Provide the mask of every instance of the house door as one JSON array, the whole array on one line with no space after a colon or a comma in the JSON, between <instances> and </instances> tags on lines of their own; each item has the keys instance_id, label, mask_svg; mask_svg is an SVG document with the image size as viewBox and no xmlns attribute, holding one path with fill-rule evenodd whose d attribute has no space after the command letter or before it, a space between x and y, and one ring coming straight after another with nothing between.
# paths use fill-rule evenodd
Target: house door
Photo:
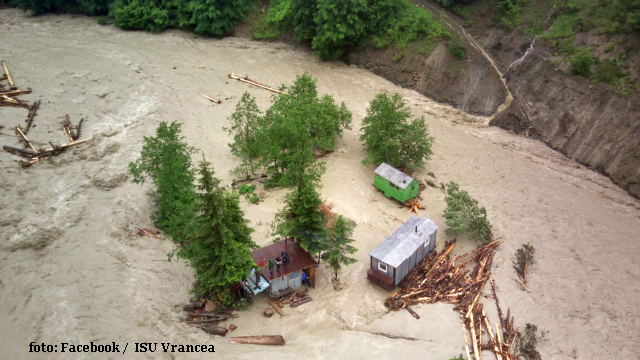
<instances>
[{"instance_id":1,"label":"house door","mask_svg":"<svg viewBox=\"0 0 640 360\"><path fill-rule=\"evenodd\" d=\"M316 278L316 271L315 267L310 267L308 268L309 272L308 274L311 285L311 287L315 288L316 286L315 282Z\"/></svg>"}]
</instances>

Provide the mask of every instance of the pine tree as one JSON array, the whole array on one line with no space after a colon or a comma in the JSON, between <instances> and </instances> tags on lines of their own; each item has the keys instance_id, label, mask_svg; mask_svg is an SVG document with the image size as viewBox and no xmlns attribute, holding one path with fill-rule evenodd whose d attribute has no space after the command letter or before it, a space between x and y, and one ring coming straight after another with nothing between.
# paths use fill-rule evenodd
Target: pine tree
<instances>
[{"instance_id":1,"label":"pine tree","mask_svg":"<svg viewBox=\"0 0 640 360\"><path fill-rule=\"evenodd\" d=\"M351 237L356 226L356 222L341 215L339 215L331 227L328 242L328 249L326 255L328 264L334 274L334 280L338 280L339 273L343 264L347 266L357 261L356 259L348 257L349 254L353 254L358 250L350 244L356 241Z\"/></svg>"},{"instance_id":2,"label":"pine tree","mask_svg":"<svg viewBox=\"0 0 640 360\"><path fill-rule=\"evenodd\" d=\"M471 240L475 240L484 243L489 243L492 239L491 225L487 217L486 208L478 206L478 201L472 198L466 191L460 190L459 185L454 182L447 183L447 195L445 198L447 205L444 214L448 228L445 232L448 236L455 236L462 233L466 233Z\"/></svg>"},{"instance_id":3,"label":"pine tree","mask_svg":"<svg viewBox=\"0 0 640 360\"><path fill-rule=\"evenodd\" d=\"M184 142L184 137L180 135L182 124L175 122L168 124L162 121L156 130L156 137L144 137L144 144L140 156L136 161L129 164L129 170L134 177L133 181L142 184L148 177L155 183L156 191L154 198L156 207L153 218L157 226L171 236L174 242L183 243L188 240L191 229L191 222L194 216L193 203L195 195L194 182L195 175L192 167L191 156L196 150Z\"/></svg>"},{"instance_id":4,"label":"pine tree","mask_svg":"<svg viewBox=\"0 0 640 360\"><path fill-rule=\"evenodd\" d=\"M231 127L224 129L234 136L234 142L229 144L232 154L242 158L242 164L233 171L237 174L243 174L247 177L255 170L253 160L258 154L258 143L257 134L259 123L260 112L255 100L248 92L245 92L237 104L234 113L229 117Z\"/></svg>"},{"instance_id":5,"label":"pine tree","mask_svg":"<svg viewBox=\"0 0 640 360\"><path fill-rule=\"evenodd\" d=\"M320 208L322 201L319 194L316 189L316 185L312 183L305 183L295 189L286 195L284 199L285 206L276 215L275 220L272 226L274 233L286 237L294 237L299 245L313 255L317 255L327 249L327 231L324 225L322 212Z\"/></svg>"},{"instance_id":6,"label":"pine tree","mask_svg":"<svg viewBox=\"0 0 640 360\"><path fill-rule=\"evenodd\" d=\"M213 177L214 173L210 163L203 159L199 165L199 180L197 200L196 204L200 212L195 220L195 232L194 239L187 250L198 281L198 292L202 293L209 292L216 294L224 292L232 285L242 280L255 265L252 259L250 251L258 246L251 240L251 234L254 230L250 228L239 205L239 200L236 194L227 191L220 187L219 180Z\"/></svg>"},{"instance_id":7,"label":"pine tree","mask_svg":"<svg viewBox=\"0 0 640 360\"><path fill-rule=\"evenodd\" d=\"M364 142L367 156L363 161L364 165L379 164L384 162L396 167L404 167L409 168L413 166L422 167L432 154L433 137L429 136L428 128L423 117L414 119L409 123L408 121L413 115L402 97L397 93L390 97L384 93L379 93L371 102L362 126L363 133L360 138Z\"/></svg>"}]
</instances>

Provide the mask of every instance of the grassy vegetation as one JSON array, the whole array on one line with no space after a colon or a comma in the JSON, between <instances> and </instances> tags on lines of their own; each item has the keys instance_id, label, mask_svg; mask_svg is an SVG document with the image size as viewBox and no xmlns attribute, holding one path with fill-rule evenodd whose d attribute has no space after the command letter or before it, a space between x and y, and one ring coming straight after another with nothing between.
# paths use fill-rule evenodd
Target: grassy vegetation
<instances>
[{"instance_id":1,"label":"grassy vegetation","mask_svg":"<svg viewBox=\"0 0 640 360\"><path fill-rule=\"evenodd\" d=\"M335 58L341 56L347 48L359 46L368 43L379 49L384 49L394 46L398 51L394 60L399 61L404 54L402 50L415 43L419 44L419 52L428 56L438 42L451 36L444 28L442 24L434 19L431 13L405 0L380 0L360 1L350 0L358 6L338 11L340 14L347 13L343 20L334 20L329 13L334 5L332 0L271 0L268 11L256 13L253 30L253 38L263 40L275 39L287 31L292 31L297 40L310 40L316 53L325 58Z\"/></svg>"}]
</instances>

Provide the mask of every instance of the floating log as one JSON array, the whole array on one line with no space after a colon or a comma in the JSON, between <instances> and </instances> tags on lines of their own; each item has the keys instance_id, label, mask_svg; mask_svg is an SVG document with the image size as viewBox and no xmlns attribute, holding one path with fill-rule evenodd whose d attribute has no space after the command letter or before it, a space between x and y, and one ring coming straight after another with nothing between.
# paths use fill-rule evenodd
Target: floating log
<instances>
[{"instance_id":1,"label":"floating log","mask_svg":"<svg viewBox=\"0 0 640 360\"><path fill-rule=\"evenodd\" d=\"M313 300L312 299L311 297L308 297L301 300L292 302L290 306L293 307L297 307L301 305L309 302Z\"/></svg>"},{"instance_id":2,"label":"floating log","mask_svg":"<svg viewBox=\"0 0 640 360\"><path fill-rule=\"evenodd\" d=\"M408 306L404 308L416 319L420 319L420 316L413 310Z\"/></svg>"},{"instance_id":3,"label":"floating log","mask_svg":"<svg viewBox=\"0 0 640 360\"><path fill-rule=\"evenodd\" d=\"M274 310L272 308L268 307L266 307L263 312L264 316L268 318L271 318L273 316L274 312Z\"/></svg>"},{"instance_id":4,"label":"floating log","mask_svg":"<svg viewBox=\"0 0 640 360\"><path fill-rule=\"evenodd\" d=\"M14 128L19 135L21 135L21 136L28 146L31 147L32 150L37 153L38 151L34 148L32 144L26 136L22 130L19 125Z\"/></svg>"},{"instance_id":5,"label":"floating log","mask_svg":"<svg viewBox=\"0 0 640 360\"><path fill-rule=\"evenodd\" d=\"M3 95L11 97L20 95L25 94L31 93L32 92L31 88L26 89L28 90L14 90L4 91L0 91L0 94Z\"/></svg>"},{"instance_id":6,"label":"floating log","mask_svg":"<svg viewBox=\"0 0 640 360\"><path fill-rule=\"evenodd\" d=\"M281 316L285 316L285 314L284 312L278 304L278 302L273 301L269 301L269 303Z\"/></svg>"},{"instance_id":7,"label":"floating log","mask_svg":"<svg viewBox=\"0 0 640 360\"><path fill-rule=\"evenodd\" d=\"M232 73L227 76L231 79L239 80L239 81L247 83L251 85L257 86L264 89L277 93L281 94L285 94L283 92L274 88L267 86L261 84L255 81L251 80L246 77L245 78L237 77Z\"/></svg>"},{"instance_id":8,"label":"floating log","mask_svg":"<svg viewBox=\"0 0 640 360\"><path fill-rule=\"evenodd\" d=\"M225 337L228 332L228 329L219 326L213 325L208 324L208 325L200 327L203 331L209 334L214 335Z\"/></svg>"},{"instance_id":9,"label":"floating log","mask_svg":"<svg viewBox=\"0 0 640 360\"><path fill-rule=\"evenodd\" d=\"M198 93L202 96L206 98L212 102L218 103L219 104L223 102L220 100L215 99L206 95L202 93Z\"/></svg>"},{"instance_id":10,"label":"floating log","mask_svg":"<svg viewBox=\"0 0 640 360\"><path fill-rule=\"evenodd\" d=\"M16 88L12 78L5 61L3 60L2 59L1 64L4 69L6 77L11 89L15 89Z\"/></svg>"},{"instance_id":11,"label":"floating log","mask_svg":"<svg viewBox=\"0 0 640 360\"><path fill-rule=\"evenodd\" d=\"M400 339L412 341L416 341L420 340L420 339L409 337L401 336L397 335L385 334L387 333L374 332L376 333L371 333L371 334L385 337L393 339ZM431 340L424 340L427 341L433 341Z\"/></svg>"},{"instance_id":12,"label":"floating log","mask_svg":"<svg viewBox=\"0 0 640 360\"><path fill-rule=\"evenodd\" d=\"M31 126L33 120L40 105L40 100L38 100L29 108L29 112L27 124L24 133L27 134Z\"/></svg>"},{"instance_id":13,"label":"floating log","mask_svg":"<svg viewBox=\"0 0 640 360\"><path fill-rule=\"evenodd\" d=\"M265 335L263 336L252 336L234 337L229 339L229 343L240 344L268 345L282 346L285 345L285 339L280 335Z\"/></svg>"},{"instance_id":14,"label":"floating log","mask_svg":"<svg viewBox=\"0 0 640 360\"><path fill-rule=\"evenodd\" d=\"M30 150L21 149L5 145L4 144L3 149L6 151L15 155L21 156L23 157L30 158L30 159L38 156L38 153L34 152Z\"/></svg>"}]
</instances>

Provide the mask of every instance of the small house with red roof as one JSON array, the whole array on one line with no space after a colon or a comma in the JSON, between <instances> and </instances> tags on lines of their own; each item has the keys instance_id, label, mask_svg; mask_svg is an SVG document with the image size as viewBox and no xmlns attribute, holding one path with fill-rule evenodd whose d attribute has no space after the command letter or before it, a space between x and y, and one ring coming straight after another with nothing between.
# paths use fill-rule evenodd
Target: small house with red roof
<instances>
[{"instance_id":1,"label":"small house with red roof","mask_svg":"<svg viewBox=\"0 0 640 360\"><path fill-rule=\"evenodd\" d=\"M277 242L252 252L252 258L256 264L264 264L261 269L260 278L265 280L269 283L268 294L273 297L281 296L294 290L302 285L302 273L304 272L309 280L311 286L315 287L316 276L315 269L318 264L308 252L303 249L291 238ZM273 273L270 272L268 265L269 259L274 259L284 252L288 254L290 261L287 269L282 263L279 272L274 265Z\"/></svg>"}]
</instances>

